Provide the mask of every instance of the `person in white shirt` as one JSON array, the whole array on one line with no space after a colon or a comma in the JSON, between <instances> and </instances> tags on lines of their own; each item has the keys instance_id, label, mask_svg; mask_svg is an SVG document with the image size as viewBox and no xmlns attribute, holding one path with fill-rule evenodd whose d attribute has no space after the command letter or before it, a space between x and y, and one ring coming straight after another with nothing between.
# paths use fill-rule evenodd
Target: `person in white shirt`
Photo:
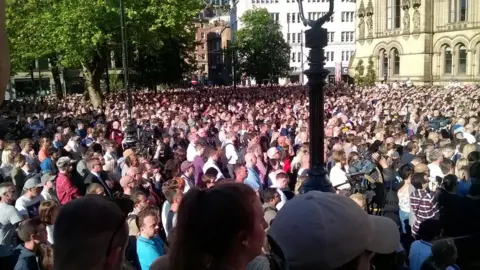
<instances>
[{"instance_id":1,"label":"person in white shirt","mask_svg":"<svg viewBox=\"0 0 480 270\"><path fill-rule=\"evenodd\" d=\"M43 186L43 189L40 195L43 197L43 200L52 200L58 203L59 202L55 189L55 183L56 175L53 175L49 173L45 173L41 178L41 182Z\"/></svg>"},{"instance_id":2,"label":"person in white shirt","mask_svg":"<svg viewBox=\"0 0 480 270\"><path fill-rule=\"evenodd\" d=\"M233 170L234 166L237 164L238 158L238 154L236 149L234 143L236 139L236 135L234 132L230 132L226 134L226 139L222 145L222 149L224 149L226 158L227 158L228 162L227 166L230 177L234 177Z\"/></svg>"},{"instance_id":3,"label":"person in white shirt","mask_svg":"<svg viewBox=\"0 0 480 270\"><path fill-rule=\"evenodd\" d=\"M197 134L192 132L189 136L189 142L190 142L187 148L187 161L192 162L197 154L197 152L195 148L196 144L198 141L198 136Z\"/></svg>"},{"instance_id":4,"label":"person in white shirt","mask_svg":"<svg viewBox=\"0 0 480 270\"><path fill-rule=\"evenodd\" d=\"M429 181L429 187L431 191L435 191L438 184L437 177L441 180L442 178L443 180L444 175L441 169L440 164L441 163L443 159L443 155L442 151L438 149L433 149L428 155L429 158L431 162L428 166L430 172Z\"/></svg>"},{"instance_id":5,"label":"person in white shirt","mask_svg":"<svg viewBox=\"0 0 480 270\"><path fill-rule=\"evenodd\" d=\"M216 163L220 157L220 152L216 149L212 148L208 148L210 149L207 149L206 154L208 156L208 160L205 163L202 169L204 173L205 171L206 173L209 168L213 168L217 170L216 180L218 180L224 178L224 176L222 172L217 165L217 163Z\"/></svg>"},{"instance_id":6,"label":"person in white shirt","mask_svg":"<svg viewBox=\"0 0 480 270\"><path fill-rule=\"evenodd\" d=\"M270 187L275 188L276 188L281 200L276 206L277 210L279 210L284 206L287 201L287 197L284 193L283 190L288 187L289 178L287 174L283 172L281 172L276 174L276 179L275 183Z\"/></svg>"},{"instance_id":7,"label":"person in white shirt","mask_svg":"<svg viewBox=\"0 0 480 270\"><path fill-rule=\"evenodd\" d=\"M351 186L348 182L348 177L347 179L346 172L342 169L346 164L347 159L346 157L346 153L342 150L337 150L339 151L334 151L332 155L332 158L335 163L330 172L329 177L333 187L338 190L350 190Z\"/></svg>"},{"instance_id":8,"label":"person in white shirt","mask_svg":"<svg viewBox=\"0 0 480 270\"><path fill-rule=\"evenodd\" d=\"M43 197L40 195L43 185L40 179L40 175L35 175L27 180L24 185L23 189L25 193L20 197L16 200L15 207L23 217L34 217L38 215L38 212L41 201L43 201Z\"/></svg>"}]
</instances>

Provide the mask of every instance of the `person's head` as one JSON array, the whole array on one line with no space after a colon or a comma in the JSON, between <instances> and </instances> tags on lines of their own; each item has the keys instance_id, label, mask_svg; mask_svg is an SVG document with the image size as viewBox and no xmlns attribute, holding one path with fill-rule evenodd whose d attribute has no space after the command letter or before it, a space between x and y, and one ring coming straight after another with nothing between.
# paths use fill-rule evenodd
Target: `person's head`
<instances>
[{"instance_id":1,"label":"person's head","mask_svg":"<svg viewBox=\"0 0 480 270\"><path fill-rule=\"evenodd\" d=\"M98 183L92 183L88 185L86 192L87 195L92 194L105 196L105 191L102 185Z\"/></svg>"},{"instance_id":2,"label":"person's head","mask_svg":"<svg viewBox=\"0 0 480 270\"><path fill-rule=\"evenodd\" d=\"M197 155L198 156L203 156L205 151L205 146L201 144L197 144L196 146L195 144L195 148Z\"/></svg>"},{"instance_id":3,"label":"person's head","mask_svg":"<svg viewBox=\"0 0 480 270\"><path fill-rule=\"evenodd\" d=\"M138 167L131 167L127 169L127 173L126 174L131 177L134 181L135 185L139 185L141 183L142 179L142 174Z\"/></svg>"},{"instance_id":4,"label":"person's head","mask_svg":"<svg viewBox=\"0 0 480 270\"><path fill-rule=\"evenodd\" d=\"M132 194L131 194L130 198L133 202L134 204L134 208L135 208L137 212L139 212L144 209L148 206L148 200L146 195L143 191L137 190L137 191Z\"/></svg>"},{"instance_id":5,"label":"person's head","mask_svg":"<svg viewBox=\"0 0 480 270\"><path fill-rule=\"evenodd\" d=\"M17 155L14 159L14 166L18 168L22 168L23 167L27 164L26 161L25 156L21 155Z\"/></svg>"},{"instance_id":6,"label":"person's head","mask_svg":"<svg viewBox=\"0 0 480 270\"><path fill-rule=\"evenodd\" d=\"M33 141L29 139L24 139L20 141L20 147L23 153L29 153L33 148Z\"/></svg>"},{"instance_id":7,"label":"person's head","mask_svg":"<svg viewBox=\"0 0 480 270\"><path fill-rule=\"evenodd\" d=\"M410 164L405 164L401 166L398 171L399 176L405 181L406 180L410 180L410 179L414 172L414 167Z\"/></svg>"},{"instance_id":8,"label":"person's head","mask_svg":"<svg viewBox=\"0 0 480 270\"><path fill-rule=\"evenodd\" d=\"M54 237L55 249L54 255L55 269L62 269L79 270L88 269L111 270L120 270L124 262L125 256L125 251L128 239L128 228L126 222L127 215L133 210L133 204L131 200L118 198L114 201L104 196L94 195L90 195L72 201L65 205L61 208L55 223Z\"/></svg>"},{"instance_id":9,"label":"person's head","mask_svg":"<svg viewBox=\"0 0 480 270\"><path fill-rule=\"evenodd\" d=\"M285 189L288 185L289 181L289 175L283 172L279 172L281 173L277 173L275 177L276 177L276 187L281 189Z\"/></svg>"},{"instance_id":10,"label":"person's head","mask_svg":"<svg viewBox=\"0 0 480 270\"><path fill-rule=\"evenodd\" d=\"M140 235L148 239L150 239L157 235L159 227L159 218L158 209L151 207L146 207L146 208L139 212L137 217L138 225L138 226L140 230Z\"/></svg>"},{"instance_id":11,"label":"person's head","mask_svg":"<svg viewBox=\"0 0 480 270\"><path fill-rule=\"evenodd\" d=\"M264 201L273 206L276 206L281 200L280 196L276 188L266 188L264 191Z\"/></svg>"},{"instance_id":12,"label":"person's head","mask_svg":"<svg viewBox=\"0 0 480 270\"><path fill-rule=\"evenodd\" d=\"M41 181L40 175L35 175L25 181L23 188L24 194L22 195L28 198L33 198L39 196L42 190L43 185Z\"/></svg>"},{"instance_id":13,"label":"person's head","mask_svg":"<svg viewBox=\"0 0 480 270\"><path fill-rule=\"evenodd\" d=\"M46 225L41 221L39 217L29 219L25 220L20 223L17 230L19 238L26 244L30 246L30 248L37 247L42 244L47 242L47 236Z\"/></svg>"},{"instance_id":14,"label":"person's head","mask_svg":"<svg viewBox=\"0 0 480 270\"><path fill-rule=\"evenodd\" d=\"M238 183L225 183L209 189L190 189L181 202L177 217L176 230L172 240L170 251L170 264L173 269L185 270L190 269L220 269L228 267L239 268L244 267L260 253L265 240L265 228L269 225L265 222L263 209L260 201L253 189L246 185Z\"/></svg>"},{"instance_id":15,"label":"person's head","mask_svg":"<svg viewBox=\"0 0 480 270\"><path fill-rule=\"evenodd\" d=\"M441 170L444 175L449 174L455 173L454 172L454 166L455 166L454 162L449 159L444 159L440 162L439 166L440 165Z\"/></svg>"},{"instance_id":16,"label":"person's head","mask_svg":"<svg viewBox=\"0 0 480 270\"><path fill-rule=\"evenodd\" d=\"M343 150L338 150L340 151L335 151L332 153L332 157L333 161L335 161L336 164L345 165L347 161L346 154Z\"/></svg>"},{"instance_id":17,"label":"person's head","mask_svg":"<svg viewBox=\"0 0 480 270\"><path fill-rule=\"evenodd\" d=\"M215 184L216 175L212 174L204 174L202 177L202 182L204 187L206 188L210 188L214 186Z\"/></svg>"},{"instance_id":18,"label":"person's head","mask_svg":"<svg viewBox=\"0 0 480 270\"><path fill-rule=\"evenodd\" d=\"M17 198L16 189L13 183L11 182L3 182L5 183L0 183L0 198L2 202L9 204L13 204L13 203Z\"/></svg>"},{"instance_id":19,"label":"person's head","mask_svg":"<svg viewBox=\"0 0 480 270\"><path fill-rule=\"evenodd\" d=\"M60 209L59 205L56 201L50 200L46 200L48 201L42 201L39 208L39 217L42 222L47 225L51 225L55 224L56 219L58 215Z\"/></svg>"},{"instance_id":20,"label":"person's head","mask_svg":"<svg viewBox=\"0 0 480 270\"><path fill-rule=\"evenodd\" d=\"M418 235L419 239L420 239L427 242L431 242L441 237L442 229L440 221L435 219L428 219L424 221L419 225Z\"/></svg>"},{"instance_id":21,"label":"person's head","mask_svg":"<svg viewBox=\"0 0 480 270\"><path fill-rule=\"evenodd\" d=\"M467 144L463 147L462 152L462 157L468 158L469 154L472 152L476 151L476 145L474 144Z\"/></svg>"},{"instance_id":22,"label":"person's head","mask_svg":"<svg viewBox=\"0 0 480 270\"><path fill-rule=\"evenodd\" d=\"M416 143L411 141L409 142L405 145L404 151L405 151L411 154L416 154L418 152L418 148Z\"/></svg>"},{"instance_id":23,"label":"person's head","mask_svg":"<svg viewBox=\"0 0 480 270\"><path fill-rule=\"evenodd\" d=\"M123 189L124 191L126 190L130 190L135 187L135 183L134 179L130 176L128 175L124 175L120 180L120 185Z\"/></svg>"},{"instance_id":24,"label":"person's head","mask_svg":"<svg viewBox=\"0 0 480 270\"><path fill-rule=\"evenodd\" d=\"M351 199L358 205L363 209L366 209L366 201L367 203L366 196L364 195L359 193L355 193L350 196L350 200Z\"/></svg>"},{"instance_id":25,"label":"person's head","mask_svg":"<svg viewBox=\"0 0 480 270\"><path fill-rule=\"evenodd\" d=\"M433 149L428 155L429 158L432 163L436 163L438 165L442 162L443 158L443 154L441 150L437 149Z\"/></svg>"},{"instance_id":26,"label":"person's head","mask_svg":"<svg viewBox=\"0 0 480 270\"><path fill-rule=\"evenodd\" d=\"M459 178L455 175L453 174L449 174L445 176L442 181L442 186L446 191L455 193L457 189L458 179Z\"/></svg>"},{"instance_id":27,"label":"person's head","mask_svg":"<svg viewBox=\"0 0 480 270\"><path fill-rule=\"evenodd\" d=\"M454 146L450 143L445 145L442 148L442 152L444 156L445 159L450 159L454 156L455 152Z\"/></svg>"},{"instance_id":28,"label":"person's head","mask_svg":"<svg viewBox=\"0 0 480 270\"><path fill-rule=\"evenodd\" d=\"M454 265L458 257L457 250L453 240L449 239L442 239L435 242L432 247L432 258L434 265L440 269L445 269L450 266Z\"/></svg>"},{"instance_id":29,"label":"person's head","mask_svg":"<svg viewBox=\"0 0 480 270\"><path fill-rule=\"evenodd\" d=\"M471 151L467 157L468 161L471 162L475 162L480 161L480 151L473 151L472 153Z\"/></svg>"},{"instance_id":30,"label":"person's head","mask_svg":"<svg viewBox=\"0 0 480 270\"><path fill-rule=\"evenodd\" d=\"M218 160L220 157L220 153L217 149L213 148L209 148L206 150L206 154L208 158L214 161L218 161Z\"/></svg>"},{"instance_id":31,"label":"person's head","mask_svg":"<svg viewBox=\"0 0 480 270\"><path fill-rule=\"evenodd\" d=\"M100 173L102 170L102 164L100 160L96 158L93 158L89 160L87 164L88 165L88 169L92 172L96 173Z\"/></svg>"},{"instance_id":32,"label":"person's head","mask_svg":"<svg viewBox=\"0 0 480 270\"><path fill-rule=\"evenodd\" d=\"M58 170L62 173L66 174L70 173L73 169L73 161L68 157L60 157L57 161L56 165L57 165Z\"/></svg>"},{"instance_id":33,"label":"person's head","mask_svg":"<svg viewBox=\"0 0 480 270\"><path fill-rule=\"evenodd\" d=\"M313 269L356 270L361 269L370 269L370 260L373 254L391 254L398 248L400 237L397 225L389 218L369 215L351 199L345 196L317 191L311 191L293 198L278 212L268 234L282 250L290 270Z\"/></svg>"},{"instance_id":34,"label":"person's head","mask_svg":"<svg viewBox=\"0 0 480 270\"><path fill-rule=\"evenodd\" d=\"M248 174L248 171L245 165L241 164L237 164L234 168L235 180L236 182L240 182L243 183L243 181L247 178Z\"/></svg>"},{"instance_id":35,"label":"person's head","mask_svg":"<svg viewBox=\"0 0 480 270\"><path fill-rule=\"evenodd\" d=\"M185 161L181 164L180 168L182 173L187 176L189 177L193 176L195 172L195 168L193 163L188 161Z\"/></svg>"}]
</instances>

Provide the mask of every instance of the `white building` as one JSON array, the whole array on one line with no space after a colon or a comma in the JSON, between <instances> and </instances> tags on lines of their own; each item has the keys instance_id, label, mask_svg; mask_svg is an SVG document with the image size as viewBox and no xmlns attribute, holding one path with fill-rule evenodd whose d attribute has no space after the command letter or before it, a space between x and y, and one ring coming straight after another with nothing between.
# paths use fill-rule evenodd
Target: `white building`
<instances>
[{"instance_id":1,"label":"white building","mask_svg":"<svg viewBox=\"0 0 480 270\"><path fill-rule=\"evenodd\" d=\"M290 65L293 70L289 80L282 80L280 83L299 81L307 82L306 76L302 76L302 63L304 71L308 69L307 57L309 49L304 47L304 32L307 28L301 22L297 0L239 0L236 7L236 13L238 20L238 29L242 28L241 16L248 10L256 7L268 9L274 19L279 21L282 27L282 31L285 39L291 46L291 54ZM330 71L329 79L333 80L335 76L335 68L337 64L341 67L341 72L343 79L347 77L349 60L353 56L355 49L355 31L356 27L355 20L355 0L335 0L334 13L330 22L325 23L324 28L328 29L329 34L328 39L329 44L325 49L325 68ZM329 7L329 0L303 0L303 4L305 16L310 19L316 20L327 12Z\"/></svg>"}]
</instances>

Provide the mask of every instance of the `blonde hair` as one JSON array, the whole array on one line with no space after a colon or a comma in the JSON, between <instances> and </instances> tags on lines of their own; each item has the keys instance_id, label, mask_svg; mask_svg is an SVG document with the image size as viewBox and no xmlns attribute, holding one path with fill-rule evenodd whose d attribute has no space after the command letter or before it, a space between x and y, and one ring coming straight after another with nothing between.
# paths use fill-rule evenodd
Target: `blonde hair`
<instances>
[{"instance_id":1,"label":"blonde hair","mask_svg":"<svg viewBox=\"0 0 480 270\"><path fill-rule=\"evenodd\" d=\"M468 168L469 164L469 162L467 158L465 157L461 157L463 158L458 159L455 165L455 173L458 177L459 176L458 172L459 170L464 168L464 167Z\"/></svg>"},{"instance_id":2,"label":"blonde hair","mask_svg":"<svg viewBox=\"0 0 480 270\"><path fill-rule=\"evenodd\" d=\"M476 146L473 144L469 144L465 145L462 151L462 157L467 158L470 153L475 151L476 150Z\"/></svg>"},{"instance_id":3,"label":"blonde hair","mask_svg":"<svg viewBox=\"0 0 480 270\"><path fill-rule=\"evenodd\" d=\"M300 189L303 184L307 179L307 176L298 176L297 178L297 182L296 182L294 191L295 195L299 195L299 193Z\"/></svg>"},{"instance_id":4,"label":"blonde hair","mask_svg":"<svg viewBox=\"0 0 480 270\"><path fill-rule=\"evenodd\" d=\"M103 187L103 186L98 183L93 183L91 184L87 187L86 194L98 194L97 191L97 190L101 189L104 192L105 191Z\"/></svg>"},{"instance_id":5,"label":"blonde hair","mask_svg":"<svg viewBox=\"0 0 480 270\"><path fill-rule=\"evenodd\" d=\"M2 152L1 158L2 164L3 167L10 166L14 167L14 161L16 154L16 152L10 149L4 149Z\"/></svg>"}]
</instances>

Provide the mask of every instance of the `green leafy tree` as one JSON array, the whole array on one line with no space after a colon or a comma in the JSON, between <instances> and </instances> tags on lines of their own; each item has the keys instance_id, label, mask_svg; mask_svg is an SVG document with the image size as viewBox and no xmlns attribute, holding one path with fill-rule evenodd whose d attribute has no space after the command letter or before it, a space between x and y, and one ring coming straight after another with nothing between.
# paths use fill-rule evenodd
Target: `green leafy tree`
<instances>
[{"instance_id":1,"label":"green leafy tree","mask_svg":"<svg viewBox=\"0 0 480 270\"><path fill-rule=\"evenodd\" d=\"M366 86L371 86L375 85L376 79L376 73L374 67L374 63L372 57L370 56L368 61L367 70L364 80L365 87Z\"/></svg>"},{"instance_id":2,"label":"green leafy tree","mask_svg":"<svg viewBox=\"0 0 480 270\"><path fill-rule=\"evenodd\" d=\"M357 64L355 68L356 73L354 78L355 82L358 86L363 86L364 82L364 76L363 78L364 70L365 68L363 64L363 60L361 59L360 59Z\"/></svg>"},{"instance_id":3,"label":"green leafy tree","mask_svg":"<svg viewBox=\"0 0 480 270\"><path fill-rule=\"evenodd\" d=\"M290 70L289 64L290 58L290 45L284 40L279 23L273 21L267 9L252 9L247 11L240 19L245 27L237 32L237 39L235 43L235 49L237 53L237 61L240 72L255 79L259 84L264 80L271 80L278 77L284 77L288 75Z\"/></svg>"},{"instance_id":4,"label":"green leafy tree","mask_svg":"<svg viewBox=\"0 0 480 270\"><path fill-rule=\"evenodd\" d=\"M121 47L121 37L119 4L118 0L95 1L73 0L11 0L10 6L7 10L7 24L10 42L13 48L12 55L16 68L22 68L28 61L51 55L58 56L56 62L59 67L77 68L81 69L85 80L86 92L95 108L102 104L102 96L100 83L110 51L118 52ZM170 33L178 33L175 35L190 35L192 20L202 8L202 2L198 0L165 0L161 1L149 0L125 0L127 37L129 48L129 58L132 62L135 52L148 51L151 47L153 52L165 45L164 41L170 38Z\"/></svg>"}]
</instances>

